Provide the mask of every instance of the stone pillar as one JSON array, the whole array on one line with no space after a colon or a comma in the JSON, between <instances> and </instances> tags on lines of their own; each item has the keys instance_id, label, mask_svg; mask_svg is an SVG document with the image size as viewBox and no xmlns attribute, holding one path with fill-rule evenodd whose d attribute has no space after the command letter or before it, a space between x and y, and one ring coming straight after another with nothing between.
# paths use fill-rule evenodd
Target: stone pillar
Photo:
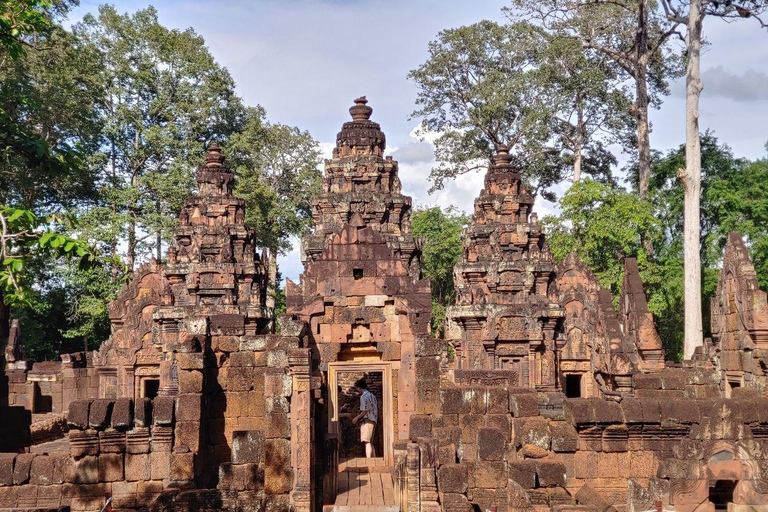
<instances>
[{"instance_id":1,"label":"stone pillar","mask_svg":"<svg viewBox=\"0 0 768 512\"><path fill-rule=\"evenodd\" d=\"M409 443L407 447L406 472L407 470L407 512L420 512L421 507L420 498L420 451L418 443Z\"/></svg>"},{"instance_id":2,"label":"stone pillar","mask_svg":"<svg viewBox=\"0 0 768 512\"><path fill-rule=\"evenodd\" d=\"M293 383L291 399L291 464L294 469L294 483L291 495L291 501L296 512L312 512L314 503L313 496L313 476L312 471L314 458L313 441L312 408L310 369L311 358L309 348L290 349L289 356L289 365L293 378Z\"/></svg>"}]
</instances>

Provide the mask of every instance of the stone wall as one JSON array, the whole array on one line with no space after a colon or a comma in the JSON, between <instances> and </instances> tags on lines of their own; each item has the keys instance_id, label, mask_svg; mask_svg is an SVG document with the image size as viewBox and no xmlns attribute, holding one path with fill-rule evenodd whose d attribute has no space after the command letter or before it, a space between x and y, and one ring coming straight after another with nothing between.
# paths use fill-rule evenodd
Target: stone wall
<instances>
[{"instance_id":1,"label":"stone wall","mask_svg":"<svg viewBox=\"0 0 768 512\"><path fill-rule=\"evenodd\" d=\"M100 510L108 493L112 495L114 508L133 509L148 505L167 488L173 487L178 467L184 462L172 456L174 436L176 399L162 396L153 402L143 399L135 404L129 399L110 400L106 399L86 400L71 402L68 414L70 453L53 455L28 453L16 454L4 454L0 461L0 500L11 508L55 508L68 505L73 511L87 511Z\"/></svg>"},{"instance_id":2,"label":"stone wall","mask_svg":"<svg viewBox=\"0 0 768 512\"><path fill-rule=\"evenodd\" d=\"M768 413L762 402L757 400L625 398L620 404L596 399L570 399L565 402L566 423L576 428L578 435L578 450L570 457L564 458L569 476L567 487L578 500L587 502L599 499L635 511L651 509L655 499L661 499L665 505L678 511L711 510L710 489L720 480L736 482L732 503L744 510L763 510L768 508L768 487L765 472L768 465Z\"/></svg>"},{"instance_id":3,"label":"stone wall","mask_svg":"<svg viewBox=\"0 0 768 512\"><path fill-rule=\"evenodd\" d=\"M95 370L91 364L91 355L81 352L61 355L61 361L47 361L33 363L30 369L24 364L14 369L6 370L8 386L7 404L13 406L22 406L36 414L55 413L63 413L67 411L70 403L75 400L98 397L98 381Z\"/></svg>"}]
</instances>

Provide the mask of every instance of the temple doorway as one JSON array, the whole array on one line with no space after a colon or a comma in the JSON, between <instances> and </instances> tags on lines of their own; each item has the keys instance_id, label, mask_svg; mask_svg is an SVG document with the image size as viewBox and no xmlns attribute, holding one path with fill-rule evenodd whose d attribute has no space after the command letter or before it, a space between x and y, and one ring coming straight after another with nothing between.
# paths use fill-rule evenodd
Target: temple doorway
<instances>
[{"instance_id":1,"label":"temple doorway","mask_svg":"<svg viewBox=\"0 0 768 512\"><path fill-rule=\"evenodd\" d=\"M709 500L714 506L715 511L728 511L728 504L733 502L733 496L736 485L738 482L734 480L717 480L709 487Z\"/></svg>"},{"instance_id":2,"label":"temple doorway","mask_svg":"<svg viewBox=\"0 0 768 512\"><path fill-rule=\"evenodd\" d=\"M387 506L395 504L392 477L393 452L392 377L390 363L361 361L329 363L328 380L330 403L328 431L337 439L337 462L335 507L370 506ZM369 391L376 397L378 419L373 436L374 458L365 458L364 445L360 441L360 423L353 425L352 420L360 411L360 393L354 386L357 379L365 379Z\"/></svg>"}]
</instances>

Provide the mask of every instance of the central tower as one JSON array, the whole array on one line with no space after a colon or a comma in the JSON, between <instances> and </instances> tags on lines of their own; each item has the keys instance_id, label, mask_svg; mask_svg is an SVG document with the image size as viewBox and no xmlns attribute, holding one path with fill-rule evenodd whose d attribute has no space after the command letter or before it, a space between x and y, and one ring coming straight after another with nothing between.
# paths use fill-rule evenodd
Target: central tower
<instances>
[{"instance_id":1,"label":"central tower","mask_svg":"<svg viewBox=\"0 0 768 512\"><path fill-rule=\"evenodd\" d=\"M326 406L318 418L317 433L336 433L335 429L343 428L343 421L337 417L336 394L343 385L335 380L336 372L378 373L384 382L382 389L384 409L379 427L383 431L386 450L391 450L393 441L407 437L410 415L415 412L415 376L414 362L417 338L428 335L431 308L430 281L421 277L421 250L411 233L411 198L402 194L397 162L384 155L386 140L379 124L369 120L373 110L361 96L349 110L353 119L343 124L330 160L326 160L322 192L313 204L314 230L302 240L302 253L305 269L298 285L288 280L286 286L287 315L308 324L314 380L327 384L322 389Z\"/></svg>"}]
</instances>

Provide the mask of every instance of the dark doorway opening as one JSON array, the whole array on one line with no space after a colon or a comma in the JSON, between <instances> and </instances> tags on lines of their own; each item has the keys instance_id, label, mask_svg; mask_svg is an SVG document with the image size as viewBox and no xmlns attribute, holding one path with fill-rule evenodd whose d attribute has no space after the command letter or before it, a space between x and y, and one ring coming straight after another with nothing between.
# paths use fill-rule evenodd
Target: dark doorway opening
<instances>
[{"instance_id":1,"label":"dark doorway opening","mask_svg":"<svg viewBox=\"0 0 768 512\"><path fill-rule=\"evenodd\" d=\"M157 396L159 391L160 383L159 379L145 379L144 382L144 391L143 396L146 398L153 399Z\"/></svg>"},{"instance_id":2,"label":"dark doorway opening","mask_svg":"<svg viewBox=\"0 0 768 512\"><path fill-rule=\"evenodd\" d=\"M709 500L714 506L716 511L728 511L728 504L733 502L733 497L734 491L737 481L729 480L717 480L714 484L710 486L709 493Z\"/></svg>"},{"instance_id":3,"label":"dark doorway opening","mask_svg":"<svg viewBox=\"0 0 768 512\"><path fill-rule=\"evenodd\" d=\"M375 457L379 458L383 457L383 392L383 372L379 371L362 372L340 371L337 378L338 382L339 453L339 458L343 460L365 457L364 446L360 441L360 423L353 425L351 421L360 411L360 394L353 384L359 379L366 379L369 391L375 396L377 403L377 424L374 429L372 441L375 453Z\"/></svg>"},{"instance_id":4,"label":"dark doorway opening","mask_svg":"<svg viewBox=\"0 0 768 512\"><path fill-rule=\"evenodd\" d=\"M567 398L581 398L581 385L582 375L575 375L571 374L565 376L565 393Z\"/></svg>"}]
</instances>

